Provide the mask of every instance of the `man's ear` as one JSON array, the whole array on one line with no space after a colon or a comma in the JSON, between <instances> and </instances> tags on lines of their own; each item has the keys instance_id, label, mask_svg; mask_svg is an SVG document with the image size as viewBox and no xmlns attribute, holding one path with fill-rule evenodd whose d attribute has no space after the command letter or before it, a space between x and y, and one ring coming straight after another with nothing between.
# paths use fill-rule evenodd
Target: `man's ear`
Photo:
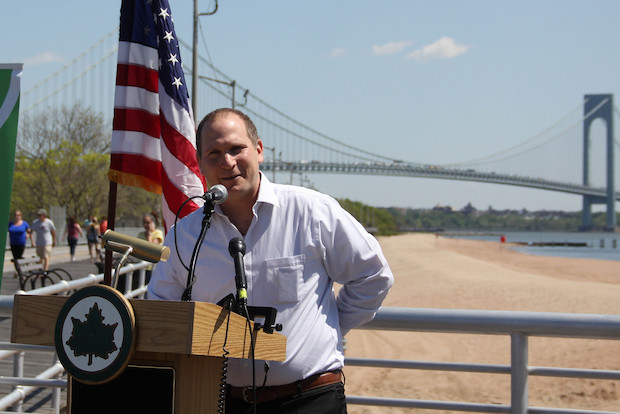
<instances>
[{"instance_id":1,"label":"man's ear","mask_svg":"<svg viewBox=\"0 0 620 414\"><path fill-rule=\"evenodd\" d=\"M258 162L261 163L263 162L264 158L264 150L262 140L259 139L257 142L256 146L258 157Z\"/></svg>"},{"instance_id":2,"label":"man's ear","mask_svg":"<svg viewBox=\"0 0 620 414\"><path fill-rule=\"evenodd\" d=\"M205 169L203 169L203 164L200 156L197 152L196 156L199 168L199 170L204 179L204 180L206 184L206 178ZM208 183L207 184L208 186Z\"/></svg>"}]
</instances>

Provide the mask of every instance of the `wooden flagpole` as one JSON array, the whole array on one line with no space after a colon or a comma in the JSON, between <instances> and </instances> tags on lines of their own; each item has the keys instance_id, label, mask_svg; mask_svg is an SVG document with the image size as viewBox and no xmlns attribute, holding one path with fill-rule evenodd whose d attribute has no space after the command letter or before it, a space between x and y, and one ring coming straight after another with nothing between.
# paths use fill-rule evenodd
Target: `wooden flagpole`
<instances>
[{"instance_id":1,"label":"wooden flagpole","mask_svg":"<svg viewBox=\"0 0 620 414\"><path fill-rule=\"evenodd\" d=\"M118 185L115 181L110 181L109 193L108 214L108 229L113 230L115 229L115 216L116 212L117 190ZM104 271L104 279L103 283L106 285L111 286L111 278L112 264L113 252L109 250L105 250Z\"/></svg>"}]
</instances>

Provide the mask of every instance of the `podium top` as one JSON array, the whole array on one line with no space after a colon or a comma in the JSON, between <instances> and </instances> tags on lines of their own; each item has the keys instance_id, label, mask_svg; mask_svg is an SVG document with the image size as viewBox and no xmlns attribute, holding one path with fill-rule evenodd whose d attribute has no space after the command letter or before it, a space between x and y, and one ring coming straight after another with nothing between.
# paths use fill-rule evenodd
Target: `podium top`
<instances>
[{"instance_id":1,"label":"podium top","mask_svg":"<svg viewBox=\"0 0 620 414\"><path fill-rule=\"evenodd\" d=\"M245 318L230 312L230 321L227 321L229 312L217 305L204 302L190 302L132 299L130 302L135 313L137 337L135 351L167 353L221 357L228 323L228 335L226 346L230 358L250 358L250 336ZM11 342L17 343L54 346L54 328L60 311L68 297L54 296L16 295L14 302L11 337ZM286 338L278 333L269 334L257 329L253 334L255 338L255 359L281 361L285 360Z\"/></svg>"}]
</instances>

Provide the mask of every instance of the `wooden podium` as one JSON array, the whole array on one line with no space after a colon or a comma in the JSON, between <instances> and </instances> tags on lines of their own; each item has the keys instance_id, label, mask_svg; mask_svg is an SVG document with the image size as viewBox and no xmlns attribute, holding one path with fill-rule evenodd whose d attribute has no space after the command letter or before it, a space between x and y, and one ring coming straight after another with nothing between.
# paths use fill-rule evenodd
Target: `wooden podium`
<instances>
[{"instance_id":1,"label":"wooden podium","mask_svg":"<svg viewBox=\"0 0 620 414\"><path fill-rule=\"evenodd\" d=\"M116 413L174 413L179 414L214 413L218 411L219 391L223 365L223 345L225 341L228 358L250 358L250 336L245 319L239 315L228 311L215 304L200 302L159 301L134 299L129 301L135 315L135 334L133 348L127 367L124 371L108 382L93 385L83 384L70 376L68 391L68 412L73 414ZM55 346L55 328L58 316L69 297L49 296L15 295L11 336L11 342L18 343ZM281 361L285 358L286 338L278 333L269 334L259 330L253 333L255 344L255 359Z\"/></svg>"}]
</instances>

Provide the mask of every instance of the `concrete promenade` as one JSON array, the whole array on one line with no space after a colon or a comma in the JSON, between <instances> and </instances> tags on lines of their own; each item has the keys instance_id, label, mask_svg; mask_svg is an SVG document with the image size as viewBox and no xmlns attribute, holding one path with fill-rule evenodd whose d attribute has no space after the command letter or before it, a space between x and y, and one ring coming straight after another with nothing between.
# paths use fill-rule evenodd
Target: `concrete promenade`
<instances>
[{"instance_id":1,"label":"concrete promenade","mask_svg":"<svg viewBox=\"0 0 620 414\"><path fill-rule=\"evenodd\" d=\"M90 273L97 273L97 267L91 263L87 245L78 245L76 249L75 262L70 262L69 246L65 244L53 247L50 268L58 267L67 270L74 278L77 276L83 276ZM14 279L15 269L11 261L12 257L11 250L6 250L4 259L1 294L11 294L18 290L19 286L16 279L14 284L10 281ZM28 247L24 253L24 257L36 256L36 249Z\"/></svg>"}]
</instances>

